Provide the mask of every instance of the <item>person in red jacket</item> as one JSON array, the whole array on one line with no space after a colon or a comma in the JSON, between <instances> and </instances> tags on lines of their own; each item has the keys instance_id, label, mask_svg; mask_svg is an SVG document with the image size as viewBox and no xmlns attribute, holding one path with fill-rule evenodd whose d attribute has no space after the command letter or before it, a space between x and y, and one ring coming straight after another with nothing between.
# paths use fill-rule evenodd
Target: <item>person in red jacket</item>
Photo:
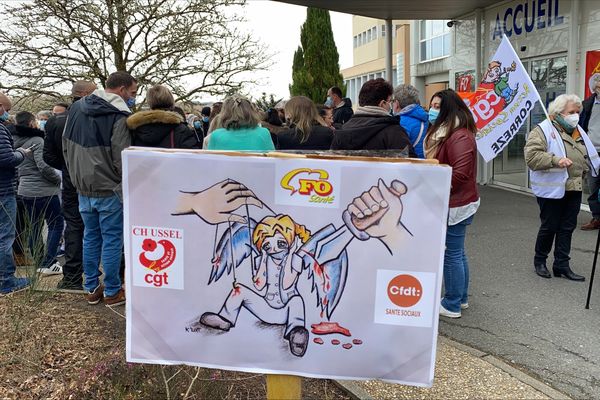
<instances>
[{"instance_id":1,"label":"person in red jacket","mask_svg":"<svg viewBox=\"0 0 600 400\"><path fill-rule=\"evenodd\" d=\"M445 293L440 305L440 315L452 318L460 318L462 309L468 308L468 293L469 269L464 245L467 226L471 223L480 203L476 181L477 169L477 150L475 136L477 130L472 114L463 101L453 90L449 89L434 94L441 99L439 116L429 131L425 140L426 157L436 159L442 164L446 164L452 167L452 172L448 222L444 260L444 277Z\"/></svg>"}]
</instances>

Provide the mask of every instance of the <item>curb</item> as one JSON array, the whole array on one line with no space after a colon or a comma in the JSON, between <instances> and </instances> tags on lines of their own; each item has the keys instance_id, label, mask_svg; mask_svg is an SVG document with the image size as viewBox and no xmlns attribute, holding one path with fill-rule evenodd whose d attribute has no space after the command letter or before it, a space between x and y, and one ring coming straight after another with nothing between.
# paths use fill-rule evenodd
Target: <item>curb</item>
<instances>
[{"instance_id":1,"label":"curb","mask_svg":"<svg viewBox=\"0 0 600 400\"><path fill-rule=\"evenodd\" d=\"M567 395L553 388L541 381L508 364L494 356L450 339L444 336L438 335L439 341L444 343L448 346L453 347L474 357L479 358L508 374L516 379L540 392L551 399L570 399ZM354 400L371 400L374 398L354 381L343 380L332 380L333 383L348 394Z\"/></svg>"},{"instance_id":2,"label":"curb","mask_svg":"<svg viewBox=\"0 0 600 400\"><path fill-rule=\"evenodd\" d=\"M485 361L503 371L527 385L537 390L552 399L571 399L567 395L555 389L541 381L512 366L509 364L494 356L445 337L440 335L439 337L440 341L444 342L448 345Z\"/></svg>"}]
</instances>

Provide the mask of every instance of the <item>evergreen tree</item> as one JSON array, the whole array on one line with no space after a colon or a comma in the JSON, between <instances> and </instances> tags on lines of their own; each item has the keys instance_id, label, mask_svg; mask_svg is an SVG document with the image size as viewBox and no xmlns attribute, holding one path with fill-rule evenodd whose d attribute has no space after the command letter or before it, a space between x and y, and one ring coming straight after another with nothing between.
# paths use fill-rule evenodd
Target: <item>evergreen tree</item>
<instances>
[{"instance_id":1,"label":"evergreen tree","mask_svg":"<svg viewBox=\"0 0 600 400\"><path fill-rule=\"evenodd\" d=\"M307 10L307 18L301 28L301 45L294 55L292 71L292 83L289 88L291 96L303 95L309 97L316 103L323 103L328 89L333 86L339 86L345 93L345 88L343 84L343 78L339 71L339 55L334 40L330 18L329 11L310 7Z\"/></svg>"}]
</instances>

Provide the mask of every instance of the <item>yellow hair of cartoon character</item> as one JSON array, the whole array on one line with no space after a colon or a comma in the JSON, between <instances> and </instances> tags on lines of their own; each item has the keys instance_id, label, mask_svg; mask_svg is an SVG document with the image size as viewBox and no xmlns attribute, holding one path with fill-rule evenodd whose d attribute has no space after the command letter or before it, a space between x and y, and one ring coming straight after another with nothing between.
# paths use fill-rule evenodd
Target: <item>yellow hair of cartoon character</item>
<instances>
[{"instance_id":1,"label":"yellow hair of cartoon character","mask_svg":"<svg viewBox=\"0 0 600 400\"><path fill-rule=\"evenodd\" d=\"M253 242L257 247L260 250L265 239L273 236L277 233L280 233L285 239L290 247L297 235L303 243L306 243L310 237L310 231L303 226L295 223L288 215L278 215L274 217L267 217L260 221L255 228L253 234Z\"/></svg>"}]
</instances>

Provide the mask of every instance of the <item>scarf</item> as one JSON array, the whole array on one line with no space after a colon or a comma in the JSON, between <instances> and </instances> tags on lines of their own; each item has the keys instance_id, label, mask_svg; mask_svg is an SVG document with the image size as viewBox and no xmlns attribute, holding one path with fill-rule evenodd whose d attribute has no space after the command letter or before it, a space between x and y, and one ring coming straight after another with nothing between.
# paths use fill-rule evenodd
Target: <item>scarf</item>
<instances>
[{"instance_id":1,"label":"scarf","mask_svg":"<svg viewBox=\"0 0 600 400\"><path fill-rule=\"evenodd\" d=\"M360 115L381 116L386 116L391 117L389 113L389 111L383 109L383 108L376 106L359 106L356 110L355 115Z\"/></svg>"},{"instance_id":2,"label":"scarf","mask_svg":"<svg viewBox=\"0 0 600 400\"><path fill-rule=\"evenodd\" d=\"M441 146L450 132L449 131L449 127L447 123L443 123L438 129L437 131L431 133L426 137L424 145L425 149L425 155L427 159L436 159ZM455 120L455 126L458 126L460 122L457 116Z\"/></svg>"}]
</instances>

